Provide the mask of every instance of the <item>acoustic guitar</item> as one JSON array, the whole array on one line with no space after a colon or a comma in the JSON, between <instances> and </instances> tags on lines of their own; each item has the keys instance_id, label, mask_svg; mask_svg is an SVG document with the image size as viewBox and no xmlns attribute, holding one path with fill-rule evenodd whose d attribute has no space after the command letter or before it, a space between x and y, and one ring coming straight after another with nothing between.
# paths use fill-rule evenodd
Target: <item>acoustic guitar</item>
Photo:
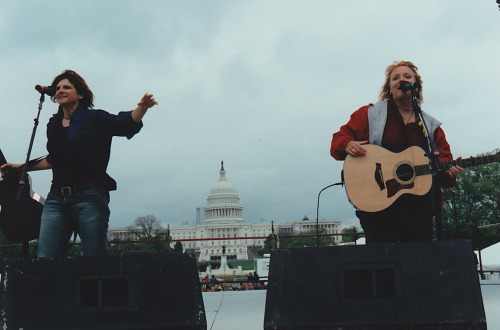
<instances>
[{"instance_id":1,"label":"acoustic guitar","mask_svg":"<svg viewBox=\"0 0 500 330\"><path fill-rule=\"evenodd\" d=\"M5 174L0 179L0 203L1 207L0 214L0 230L5 237L10 241L18 243L23 243L38 238L40 229L41 216L45 199L31 190L31 177L26 183L20 200L17 200L17 193L19 185L20 171L13 171ZM6 163L5 157L0 149L0 166Z\"/></svg>"},{"instance_id":2,"label":"acoustic guitar","mask_svg":"<svg viewBox=\"0 0 500 330\"><path fill-rule=\"evenodd\" d=\"M378 212L388 207L403 194L424 195L430 191L432 184L432 169L424 150L417 146L410 147L398 154L376 145L362 145L368 151L364 157L353 157L348 155L344 163L343 172L347 195L350 201L357 209L368 212ZM489 155L438 163L438 170L443 171L455 165L463 167L482 165L500 161L499 152L495 155Z\"/></svg>"}]
</instances>

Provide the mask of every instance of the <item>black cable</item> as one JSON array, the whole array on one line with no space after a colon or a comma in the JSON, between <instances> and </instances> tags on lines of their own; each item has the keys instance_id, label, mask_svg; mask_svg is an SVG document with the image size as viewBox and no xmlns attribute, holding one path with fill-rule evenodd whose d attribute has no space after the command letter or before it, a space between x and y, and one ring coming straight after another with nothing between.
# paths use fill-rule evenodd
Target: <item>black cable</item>
<instances>
[{"instance_id":1,"label":"black cable","mask_svg":"<svg viewBox=\"0 0 500 330\"><path fill-rule=\"evenodd\" d=\"M342 172L342 181L340 182L329 185L320 190L320 191L318 194L317 203L316 222L316 245L318 248L319 244L319 213L320 197L321 193L325 190L331 187L341 185L343 186L344 185L343 174L343 170Z\"/></svg>"}]
</instances>

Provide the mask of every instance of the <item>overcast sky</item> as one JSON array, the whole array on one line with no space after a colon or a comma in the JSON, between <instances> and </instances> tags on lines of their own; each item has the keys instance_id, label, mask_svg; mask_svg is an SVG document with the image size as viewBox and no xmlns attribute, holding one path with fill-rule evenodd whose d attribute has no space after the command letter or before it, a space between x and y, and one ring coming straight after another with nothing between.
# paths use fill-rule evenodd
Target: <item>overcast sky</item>
<instances>
[{"instance_id":1,"label":"overcast sky","mask_svg":"<svg viewBox=\"0 0 500 330\"><path fill-rule=\"evenodd\" d=\"M0 1L0 90L1 96L0 147L9 161L19 163L25 159L39 100L36 84L48 84L65 69L74 69L85 78L95 96L94 107L114 113L133 109L145 92L153 93L159 104L147 113L142 131L131 140L115 137L108 172L118 183L118 190L111 193L111 227L128 226L139 216L154 214L164 226L195 222L196 207L205 206L210 189L219 177L220 161L224 160L227 177L240 194L246 221L257 222L262 218L277 222L288 222L308 217L316 220L317 194L324 186L340 181L342 164L329 156L331 137L357 108L377 100L387 66L398 60L411 60L417 65L423 80L424 102L421 108L441 121L455 157L469 157L499 148L500 14L495 0L463 0L241 1ZM359 225L342 187L334 187L322 193L319 218L340 219L347 225ZM31 158L46 154L45 124L58 107L47 98L43 107ZM45 196L50 188L51 171L31 173L35 192Z\"/></svg>"}]
</instances>

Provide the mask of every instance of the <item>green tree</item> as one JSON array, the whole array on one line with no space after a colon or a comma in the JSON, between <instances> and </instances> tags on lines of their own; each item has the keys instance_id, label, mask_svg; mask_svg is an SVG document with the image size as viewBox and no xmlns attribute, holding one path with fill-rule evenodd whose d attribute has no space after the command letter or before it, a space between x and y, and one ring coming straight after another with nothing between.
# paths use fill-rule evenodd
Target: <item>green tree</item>
<instances>
[{"instance_id":1,"label":"green tree","mask_svg":"<svg viewBox=\"0 0 500 330\"><path fill-rule=\"evenodd\" d=\"M115 255L124 252L135 252L158 253L169 253L173 251L172 247L169 246L168 241L163 238L160 232L162 228L160 223L156 217L152 215L145 215L147 216L142 216L135 219L132 232L136 237L138 241L130 242L125 242L119 239L112 240L109 245L108 252L111 255Z\"/></svg>"},{"instance_id":2,"label":"green tree","mask_svg":"<svg viewBox=\"0 0 500 330\"><path fill-rule=\"evenodd\" d=\"M481 249L500 241L500 226L490 226L499 223L500 207L500 164L496 163L486 165L465 168L457 180L457 185L453 188L443 190L444 205L443 208L443 215L445 234L445 238L467 238L472 239L476 249ZM498 158L498 150L496 150L497 156ZM489 155L496 154L494 152Z\"/></svg>"},{"instance_id":3,"label":"green tree","mask_svg":"<svg viewBox=\"0 0 500 330\"><path fill-rule=\"evenodd\" d=\"M342 242L354 242L360 237L359 233L361 230L355 226L351 226L353 227L343 228L341 232L343 234L342 237Z\"/></svg>"},{"instance_id":4,"label":"green tree","mask_svg":"<svg viewBox=\"0 0 500 330\"><path fill-rule=\"evenodd\" d=\"M181 241L176 241L176 242L174 246L174 252L177 253L183 253L183 246Z\"/></svg>"},{"instance_id":5,"label":"green tree","mask_svg":"<svg viewBox=\"0 0 500 330\"><path fill-rule=\"evenodd\" d=\"M118 255L124 252L133 251L140 251L133 242L125 242L120 239L116 238L112 240L110 240L108 248L108 254L111 255Z\"/></svg>"},{"instance_id":6,"label":"green tree","mask_svg":"<svg viewBox=\"0 0 500 330\"><path fill-rule=\"evenodd\" d=\"M173 252L173 248L169 246L166 241L162 240L147 241L141 240L134 242L124 242L118 239L110 241L108 252L109 255L118 255L124 252L135 252L158 253L169 253Z\"/></svg>"},{"instance_id":7,"label":"green tree","mask_svg":"<svg viewBox=\"0 0 500 330\"><path fill-rule=\"evenodd\" d=\"M278 238L276 234L270 234L266 239L264 242L264 246L263 249L258 250L257 253L258 255L262 257L264 254L268 254L271 253L271 250L277 247L277 242Z\"/></svg>"},{"instance_id":8,"label":"green tree","mask_svg":"<svg viewBox=\"0 0 500 330\"><path fill-rule=\"evenodd\" d=\"M3 234L0 231L0 259L14 257L21 257L22 255L22 248L19 244L15 244L5 238Z\"/></svg>"},{"instance_id":9,"label":"green tree","mask_svg":"<svg viewBox=\"0 0 500 330\"><path fill-rule=\"evenodd\" d=\"M10 241L3 235L0 230L0 260L6 258L18 258L23 257L23 243L15 243ZM29 244L28 251L29 257L36 257L37 246L33 244ZM33 241L29 243L36 242Z\"/></svg>"},{"instance_id":10,"label":"green tree","mask_svg":"<svg viewBox=\"0 0 500 330\"><path fill-rule=\"evenodd\" d=\"M279 237L280 243L280 248L308 247L315 247L317 240L316 233L316 229L311 229L313 230L306 231L300 234L293 237ZM335 239L331 236L319 236L319 246L328 246L335 245ZM319 235L326 234L326 230L323 228L319 228Z\"/></svg>"}]
</instances>

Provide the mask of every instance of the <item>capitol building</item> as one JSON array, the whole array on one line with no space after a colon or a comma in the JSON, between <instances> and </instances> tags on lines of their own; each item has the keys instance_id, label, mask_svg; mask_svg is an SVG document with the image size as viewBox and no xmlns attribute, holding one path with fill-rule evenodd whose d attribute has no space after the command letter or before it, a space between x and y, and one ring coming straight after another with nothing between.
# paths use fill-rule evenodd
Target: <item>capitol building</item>
<instances>
[{"instance_id":1,"label":"capitol building","mask_svg":"<svg viewBox=\"0 0 500 330\"><path fill-rule=\"evenodd\" d=\"M264 247L265 239L273 232L278 235L295 235L316 229L316 221L309 220L306 216L301 220L293 221L289 223L272 223L266 220L262 220L258 223L252 223L246 222L243 216L243 207L236 189L227 179L223 161L221 163L218 181L213 185L207 198L206 207L197 209L196 224L191 226L186 225L160 230L164 237L169 230L172 241L181 241L185 252L195 253L199 261L208 261L215 256L222 256L224 247L225 255L236 257L236 259L249 259L255 257L255 251ZM127 227L125 228L115 228L108 231L109 240L119 239L124 240L135 240L133 233L134 228ZM341 232L341 220L326 220L319 220L319 226L325 234L337 234ZM336 244L340 243L341 239L340 235L335 237Z\"/></svg>"}]
</instances>

